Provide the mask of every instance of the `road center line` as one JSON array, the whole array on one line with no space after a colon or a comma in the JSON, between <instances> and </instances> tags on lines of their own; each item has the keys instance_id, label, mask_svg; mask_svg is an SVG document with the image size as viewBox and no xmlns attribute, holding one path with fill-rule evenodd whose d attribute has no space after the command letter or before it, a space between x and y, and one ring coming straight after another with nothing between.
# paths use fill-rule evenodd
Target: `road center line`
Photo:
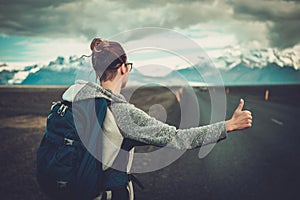
<instances>
[{"instance_id":1,"label":"road center line","mask_svg":"<svg viewBox=\"0 0 300 200\"><path fill-rule=\"evenodd\" d=\"M272 118L271 117L271 121L272 121L277 124L282 126L283 124L284 123L276 119Z\"/></svg>"}]
</instances>

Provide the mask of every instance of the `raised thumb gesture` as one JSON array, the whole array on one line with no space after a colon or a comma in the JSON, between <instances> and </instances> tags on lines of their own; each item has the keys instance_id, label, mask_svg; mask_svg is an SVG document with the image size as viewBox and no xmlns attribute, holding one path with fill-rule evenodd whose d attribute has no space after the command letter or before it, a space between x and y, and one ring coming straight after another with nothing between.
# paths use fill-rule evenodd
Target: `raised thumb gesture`
<instances>
[{"instance_id":1,"label":"raised thumb gesture","mask_svg":"<svg viewBox=\"0 0 300 200\"><path fill-rule=\"evenodd\" d=\"M244 102L244 101L245 100L241 99L239 104L236 109L231 119L226 121L226 128L227 132L238 130L240 130L248 128L252 126L252 116L251 112L247 110L243 110Z\"/></svg>"},{"instance_id":2,"label":"raised thumb gesture","mask_svg":"<svg viewBox=\"0 0 300 200\"><path fill-rule=\"evenodd\" d=\"M244 105L244 101L245 100L241 99L239 104L237 108L236 109L237 113L239 111L242 111Z\"/></svg>"}]
</instances>

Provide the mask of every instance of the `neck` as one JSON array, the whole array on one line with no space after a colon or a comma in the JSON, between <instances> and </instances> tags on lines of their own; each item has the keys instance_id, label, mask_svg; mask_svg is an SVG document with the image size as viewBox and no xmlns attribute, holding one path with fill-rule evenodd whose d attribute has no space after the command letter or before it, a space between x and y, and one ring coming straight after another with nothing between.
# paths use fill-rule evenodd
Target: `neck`
<instances>
[{"instance_id":1,"label":"neck","mask_svg":"<svg viewBox=\"0 0 300 200\"><path fill-rule=\"evenodd\" d=\"M103 88L111 90L112 92L116 94L120 94L121 90L121 85L123 84L119 81L116 81L112 80L114 81L107 80L109 81L101 81L101 85Z\"/></svg>"}]
</instances>

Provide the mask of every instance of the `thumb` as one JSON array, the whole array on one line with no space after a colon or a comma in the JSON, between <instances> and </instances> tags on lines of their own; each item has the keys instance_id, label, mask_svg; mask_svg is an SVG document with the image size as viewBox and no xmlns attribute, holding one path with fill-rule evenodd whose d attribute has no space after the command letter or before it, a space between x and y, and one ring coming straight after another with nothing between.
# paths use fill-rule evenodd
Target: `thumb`
<instances>
[{"instance_id":1,"label":"thumb","mask_svg":"<svg viewBox=\"0 0 300 200\"><path fill-rule=\"evenodd\" d=\"M237 108L236 107L236 111L242 111L244 104L244 100L242 99L240 99L240 102Z\"/></svg>"}]
</instances>

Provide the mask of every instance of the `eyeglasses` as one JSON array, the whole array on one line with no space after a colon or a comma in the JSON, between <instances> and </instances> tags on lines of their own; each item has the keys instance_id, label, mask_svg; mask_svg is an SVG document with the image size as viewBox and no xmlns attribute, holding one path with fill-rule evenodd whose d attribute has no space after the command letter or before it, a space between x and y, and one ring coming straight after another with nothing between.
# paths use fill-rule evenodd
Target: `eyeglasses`
<instances>
[{"instance_id":1,"label":"eyeglasses","mask_svg":"<svg viewBox=\"0 0 300 200\"><path fill-rule=\"evenodd\" d=\"M128 66L129 72L131 72L133 67L133 63L124 63L127 68Z\"/></svg>"}]
</instances>

